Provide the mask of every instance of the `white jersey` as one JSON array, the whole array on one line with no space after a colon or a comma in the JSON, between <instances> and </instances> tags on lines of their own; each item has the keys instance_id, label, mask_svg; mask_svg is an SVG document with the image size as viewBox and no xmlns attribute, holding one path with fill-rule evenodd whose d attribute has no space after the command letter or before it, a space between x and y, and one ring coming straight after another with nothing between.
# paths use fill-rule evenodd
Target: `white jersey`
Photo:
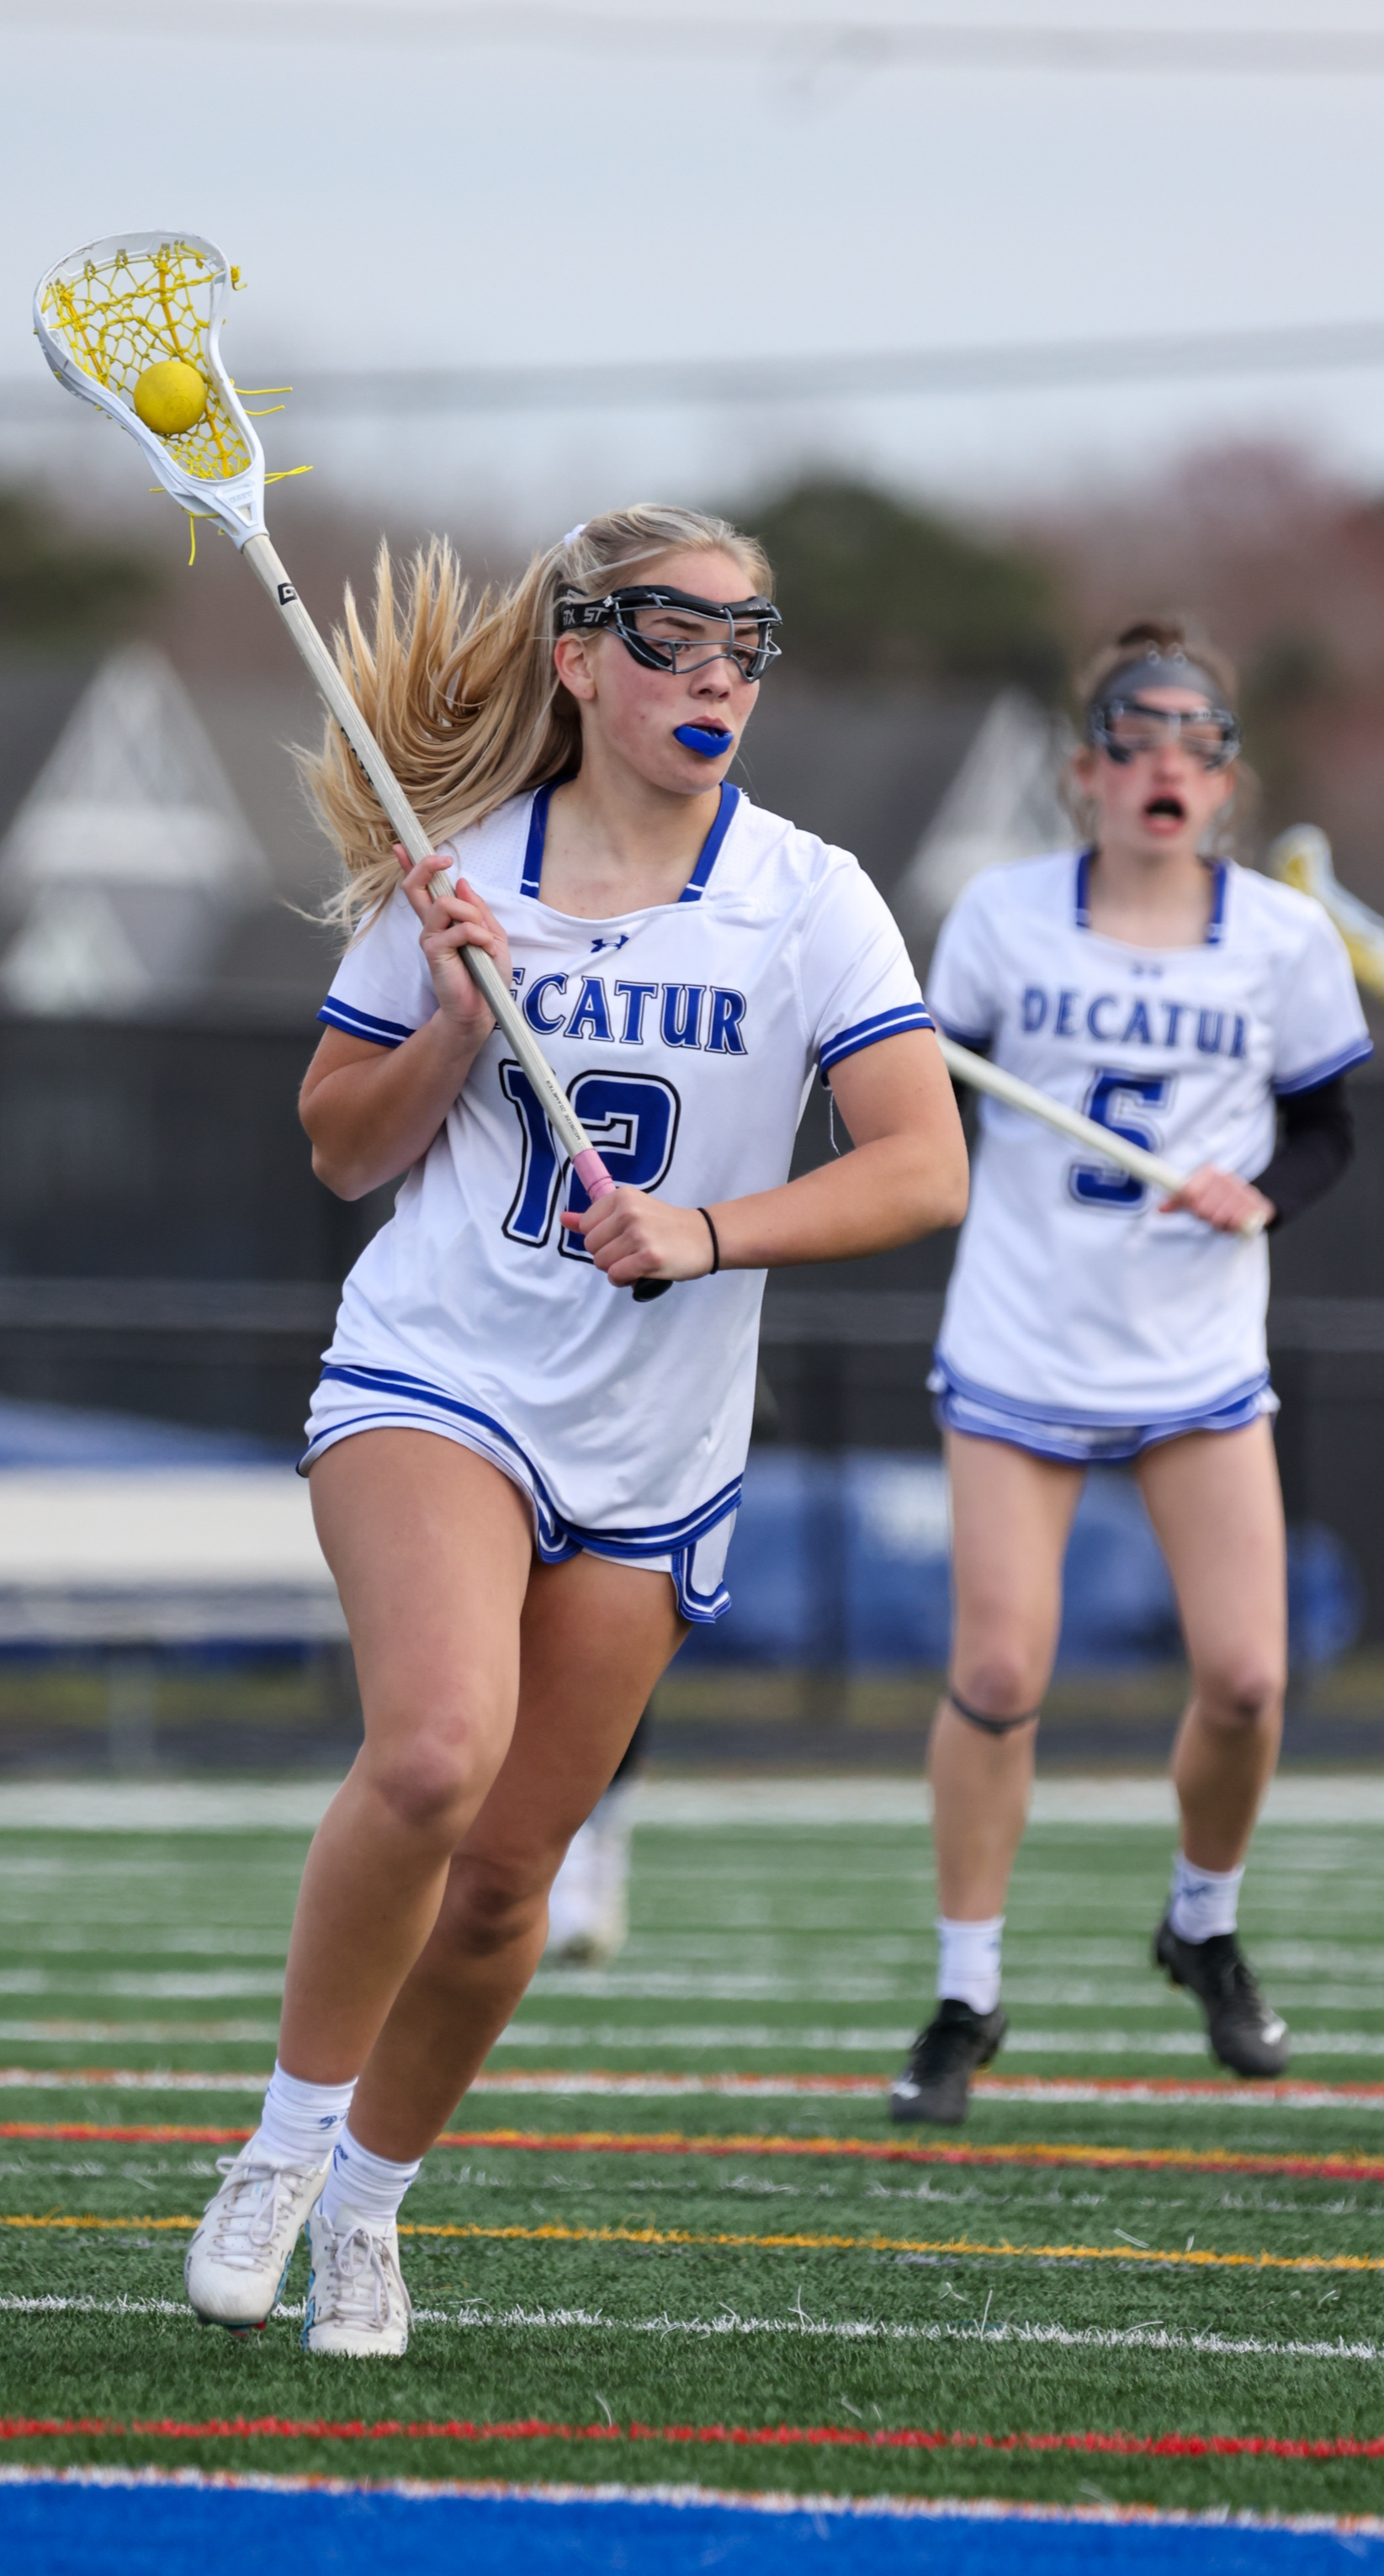
<instances>
[{"instance_id":1,"label":"white jersey","mask_svg":"<svg viewBox=\"0 0 1384 2576\"><path fill-rule=\"evenodd\" d=\"M736 1510L751 1423L763 1271L732 1271L678 1285L648 1304L610 1286L558 1211L587 1205L523 1072L497 1030L481 1050L441 1130L400 1189L393 1218L367 1247L346 1283L304 1464L332 1439L379 1422L426 1419L490 1457L533 1496L539 1551L551 1561L586 1545L633 1562L670 1564L686 1616L714 1618L729 1600L718 1580L699 1594L691 1552ZM723 787L717 820L678 902L593 921L551 910L539 896L548 789L514 799L441 853L484 897L508 933L517 999L614 1179L695 1208L781 1185L813 1074L894 1033L931 1027L896 924L856 861ZM320 1018L379 1045L398 1046L437 1009L416 917L399 889L345 954Z\"/></svg>"},{"instance_id":2,"label":"white jersey","mask_svg":"<svg viewBox=\"0 0 1384 2576\"><path fill-rule=\"evenodd\" d=\"M1318 1087L1372 1052L1346 951L1323 909L1307 896L1233 864L1217 863L1211 923L1200 947L1144 950L1092 930L1086 905L1087 854L1065 852L988 870L966 887L943 928L928 983L938 1027L1066 1104L1187 1172L1207 1162L1252 1180L1275 1149L1275 1098ZM1159 1215L1155 1192L1030 1117L983 1096L980 1150L936 1353L941 1378L965 1398L999 1394L1012 1417L1075 1426L1188 1424L1267 1389L1268 1246L1218 1232L1188 1214Z\"/></svg>"}]
</instances>

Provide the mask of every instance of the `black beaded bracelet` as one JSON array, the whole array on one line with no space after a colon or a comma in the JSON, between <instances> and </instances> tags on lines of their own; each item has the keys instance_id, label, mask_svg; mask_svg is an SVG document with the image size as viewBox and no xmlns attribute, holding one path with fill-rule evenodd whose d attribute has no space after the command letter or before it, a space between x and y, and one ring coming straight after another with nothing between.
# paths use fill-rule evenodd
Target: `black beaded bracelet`
<instances>
[{"instance_id":1,"label":"black beaded bracelet","mask_svg":"<svg viewBox=\"0 0 1384 2576\"><path fill-rule=\"evenodd\" d=\"M711 1238L713 1258L710 1271L707 1275L714 1275L720 1270L720 1248L716 1229L709 1212L705 1207L699 1207L698 1212L705 1218Z\"/></svg>"}]
</instances>

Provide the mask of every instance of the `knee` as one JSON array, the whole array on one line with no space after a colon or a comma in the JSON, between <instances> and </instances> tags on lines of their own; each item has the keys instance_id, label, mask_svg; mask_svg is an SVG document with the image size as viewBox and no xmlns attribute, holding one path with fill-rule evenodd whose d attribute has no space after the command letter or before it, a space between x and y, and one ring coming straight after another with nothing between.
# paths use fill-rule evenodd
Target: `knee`
<instances>
[{"instance_id":1,"label":"knee","mask_svg":"<svg viewBox=\"0 0 1384 2576\"><path fill-rule=\"evenodd\" d=\"M1287 1677L1280 1659L1251 1651L1241 1656L1221 1659L1195 1672L1194 1683L1197 1706L1207 1724L1229 1733L1247 1733L1275 1720L1284 1694Z\"/></svg>"},{"instance_id":2,"label":"knee","mask_svg":"<svg viewBox=\"0 0 1384 2576\"><path fill-rule=\"evenodd\" d=\"M992 1642L973 1654L958 1653L954 1660L954 1686L970 1707L1001 1720L1033 1712L1046 1684L1046 1669L1036 1656L1026 1652L1020 1643Z\"/></svg>"},{"instance_id":3,"label":"knee","mask_svg":"<svg viewBox=\"0 0 1384 2576\"><path fill-rule=\"evenodd\" d=\"M384 1754L365 1755L367 1783L397 1829L453 1849L468 1827L486 1783L474 1744L445 1735L422 1734Z\"/></svg>"},{"instance_id":4,"label":"knee","mask_svg":"<svg viewBox=\"0 0 1384 2576\"><path fill-rule=\"evenodd\" d=\"M546 1906L551 1870L490 1865L468 1868L450 1906L448 1930L454 1948L471 1960L490 1957L541 1934L546 1928Z\"/></svg>"}]
</instances>

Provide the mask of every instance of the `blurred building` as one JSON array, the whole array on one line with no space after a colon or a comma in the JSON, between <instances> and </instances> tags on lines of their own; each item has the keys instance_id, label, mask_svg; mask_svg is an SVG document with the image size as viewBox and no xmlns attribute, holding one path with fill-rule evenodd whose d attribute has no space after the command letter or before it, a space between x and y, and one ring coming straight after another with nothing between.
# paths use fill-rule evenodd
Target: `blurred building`
<instances>
[{"instance_id":1,"label":"blurred building","mask_svg":"<svg viewBox=\"0 0 1384 2576\"><path fill-rule=\"evenodd\" d=\"M189 696L163 653L139 644L111 656L90 679L0 843L0 920L7 933L0 955L0 993L10 1011L38 1016L131 1016L175 1007L196 995L208 980L229 922L265 899L270 890L268 865Z\"/></svg>"},{"instance_id":2,"label":"blurred building","mask_svg":"<svg viewBox=\"0 0 1384 2576\"><path fill-rule=\"evenodd\" d=\"M930 957L940 926L965 886L987 867L1061 848L1072 838L1072 818L1062 799L1058 782L1070 748L1069 731L1023 690L1011 687L995 698L897 886L893 907L920 963Z\"/></svg>"}]
</instances>

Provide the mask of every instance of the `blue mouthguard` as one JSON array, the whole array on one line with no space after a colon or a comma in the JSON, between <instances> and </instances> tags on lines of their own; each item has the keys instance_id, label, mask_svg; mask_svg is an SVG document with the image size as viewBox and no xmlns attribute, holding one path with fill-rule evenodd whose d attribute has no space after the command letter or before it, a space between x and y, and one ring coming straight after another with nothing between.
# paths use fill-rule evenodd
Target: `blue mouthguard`
<instances>
[{"instance_id":1,"label":"blue mouthguard","mask_svg":"<svg viewBox=\"0 0 1384 2576\"><path fill-rule=\"evenodd\" d=\"M688 723L674 729L674 738L706 759L714 759L723 755L733 742L733 736L727 731L719 732Z\"/></svg>"}]
</instances>

